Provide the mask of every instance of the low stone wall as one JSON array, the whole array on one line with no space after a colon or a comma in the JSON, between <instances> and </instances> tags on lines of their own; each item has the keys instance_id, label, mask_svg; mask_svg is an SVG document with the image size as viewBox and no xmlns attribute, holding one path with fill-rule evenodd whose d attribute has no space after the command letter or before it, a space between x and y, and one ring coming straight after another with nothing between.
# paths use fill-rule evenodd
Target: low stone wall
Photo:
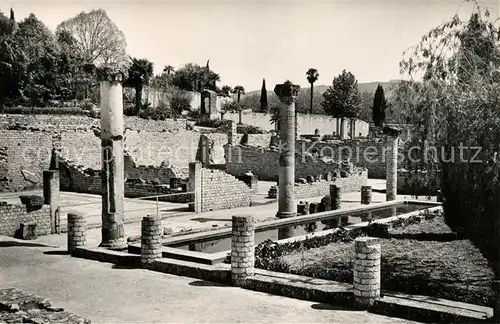
<instances>
[{"instance_id":1,"label":"low stone wall","mask_svg":"<svg viewBox=\"0 0 500 324\"><path fill-rule=\"evenodd\" d=\"M26 205L22 204L0 204L0 235L10 236L13 237L20 228L21 223L30 224L36 224L36 232L38 236L50 234L51 229L50 218L50 205L43 205L41 209L32 211L28 211Z\"/></svg>"},{"instance_id":2,"label":"low stone wall","mask_svg":"<svg viewBox=\"0 0 500 324\"><path fill-rule=\"evenodd\" d=\"M321 180L311 183L304 184L296 183L295 188L295 197L299 199L302 198L316 197L321 196L330 195L330 186L334 184L342 188L343 192L351 192L360 191L362 186L366 185L368 180L367 175L367 171L365 170L363 171L359 171L344 178L337 178L332 181Z\"/></svg>"}]
</instances>

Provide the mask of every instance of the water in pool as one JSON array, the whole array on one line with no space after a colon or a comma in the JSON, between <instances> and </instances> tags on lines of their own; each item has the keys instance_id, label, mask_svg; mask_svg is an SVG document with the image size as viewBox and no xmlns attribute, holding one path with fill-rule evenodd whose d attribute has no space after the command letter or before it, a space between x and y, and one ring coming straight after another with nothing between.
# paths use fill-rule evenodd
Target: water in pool
<instances>
[{"instance_id":1,"label":"water in pool","mask_svg":"<svg viewBox=\"0 0 500 324\"><path fill-rule=\"evenodd\" d=\"M255 232L255 244L259 244L269 239L273 241L292 237L301 236L310 233L322 231L335 228L341 224L345 226L376 219L381 219L399 215L423 209L429 208L429 206L424 204L403 204L395 206L382 208L373 210L369 212L357 213L330 220L327 219L311 223L296 225L291 225L284 227L273 229L267 229ZM174 245L171 247L187 250L209 253L215 253L230 250L231 246L231 237L227 236L215 240L213 239L188 243L182 243L178 245Z\"/></svg>"}]
</instances>

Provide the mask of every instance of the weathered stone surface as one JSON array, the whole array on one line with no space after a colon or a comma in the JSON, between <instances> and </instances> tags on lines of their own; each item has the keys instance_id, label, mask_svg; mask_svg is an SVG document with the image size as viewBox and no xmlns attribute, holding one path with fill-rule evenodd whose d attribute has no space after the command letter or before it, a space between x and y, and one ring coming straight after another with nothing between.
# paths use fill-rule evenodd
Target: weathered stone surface
<instances>
[{"instance_id":1,"label":"weathered stone surface","mask_svg":"<svg viewBox=\"0 0 500 324\"><path fill-rule=\"evenodd\" d=\"M27 170L21 170L22 176L23 174L24 179L34 184L37 184L38 182L38 180L35 174L34 173Z\"/></svg>"},{"instance_id":2,"label":"weathered stone surface","mask_svg":"<svg viewBox=\"0 0 500 324\"><path fill-rule=\"evenodd\" d=\"M67 312L62 308L52 306L50 301L29 293L13 288L0 289L0 322L5 323L39 323L43 324L47 323L90 324L91 321L80 316Z\"/></svg>"}]
</instances>

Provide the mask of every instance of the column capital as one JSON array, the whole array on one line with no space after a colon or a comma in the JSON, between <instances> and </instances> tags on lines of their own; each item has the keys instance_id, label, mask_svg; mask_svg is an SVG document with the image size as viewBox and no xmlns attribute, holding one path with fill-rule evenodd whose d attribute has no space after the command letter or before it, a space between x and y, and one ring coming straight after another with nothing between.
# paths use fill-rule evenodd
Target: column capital
<instances>
[{"instance_id":1,"label":"column capital","mask_svg":"<svg viewBox=\"0 0 500 324\"><path fill-rule=\"evenodd\" d=\"M286 81L282 84L277 84L274 89L275 94L276 94L282 103L289 104L294 103L298 95L300 89L300 85L295 85L291 82L290 81Z\"/></svg>"},{"instance_id":2,"label":"column capital","mask_svg":"<svg viewBox=\"0 0 500 324\"><path fill-rule=\"evenodd\" d=\"M122 82L128 77L128 70L126 67L115 64L107 64L96 68L97 76L99 81Z\"/></svg>"}]
</instances>

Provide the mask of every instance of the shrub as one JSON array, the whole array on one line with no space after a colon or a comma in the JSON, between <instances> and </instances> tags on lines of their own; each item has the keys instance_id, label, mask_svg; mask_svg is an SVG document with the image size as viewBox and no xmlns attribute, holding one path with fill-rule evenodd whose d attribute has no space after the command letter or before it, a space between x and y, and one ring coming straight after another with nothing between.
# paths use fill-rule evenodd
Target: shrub
<instances>
[{"instance_id":1,"label":"shrub","mask_svg":"<svg viewBox=\"0 0 500 324\"><path fill-rule=\"evenodd\" d=\"M94 105L89 99L86 99L81 102L80 107L84 110L88 111L93 110L91 109L95 106Z\"/></svg>"},{"instance_id":2,"label":"shrub","mask_svg":"<svg viewBox=\"0 0 500 324\"><path fill-rule=\"evenodd\" d=\"M264 134L269 132L261 128L257 126L244 124L242 125L237 125L237 133L244 134Z\"/></svg>"},{"instance_id":3,"label":"shrub","mask_svg":"<svg viewBox=\"0 0 500 324\"><path fill-rule=\"evenodd\" d=\"M205 127L214 128L218 128L222 126L226 126L229 124L229 120L211 119L200 119L196 121L195 126Z\"/></svg>"}]
</instances>

